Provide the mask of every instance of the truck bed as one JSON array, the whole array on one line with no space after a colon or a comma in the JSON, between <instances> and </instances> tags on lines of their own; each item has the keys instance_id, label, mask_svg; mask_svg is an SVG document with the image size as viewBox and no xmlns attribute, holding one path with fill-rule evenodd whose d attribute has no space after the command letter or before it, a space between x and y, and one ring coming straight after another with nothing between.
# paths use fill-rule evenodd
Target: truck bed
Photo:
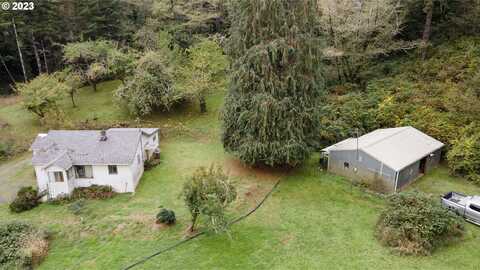
<instances>
[{"instance_id":1,"label":"truck bed","mask_svg":"<svg viewBox=\"0 0 480 270\"><path fill-rule=\"evenodd\" d=\"M465 206L470 198L470 197L460 193L453 192L449 192L443 196L443 200L444 199L462 206Z\"/></svg>"}]
</instances>

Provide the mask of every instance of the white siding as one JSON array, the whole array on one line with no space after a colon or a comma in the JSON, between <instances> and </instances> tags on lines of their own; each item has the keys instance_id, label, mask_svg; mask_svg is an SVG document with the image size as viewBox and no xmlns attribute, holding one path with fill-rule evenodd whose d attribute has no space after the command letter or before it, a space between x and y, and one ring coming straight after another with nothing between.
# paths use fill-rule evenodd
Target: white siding
<instances>
[{"instance_id":1,"label":"white siding","mask_svg":"<svg viewBox=\"0 0 480 270\"><path fill-rule=\"evenodd\" d=\"M158 132L156 132L150 135L143 134L142 132L142 147L144 151L143 158L145 160L150 159L156 149L159 149L159 139Z\"/></svg>"},{"instance_id":2,"label":"white siding","mask_svg":"<svg viewBox=\"0 0 480 270\"><path fill-rule=\"evenodd\" d=\"M52 166L53 167L48 167L45 171L48 180L47 185L48 190L50 197L54 197L63 196L70 194L73 190L74 189L74 185L73 180L68 179L66 171L64 171L64 169ZM54 172L62 172L64 182L55 182Z\"/></svg>"},{"instance_id":3,"label":"white siding","mask_svg":"<svg viewBox=\"0 0 480 270\"><path fill-rule=\"evenodd\" d=\"M50 198L54 198L60 195L66 195L71 193L75 187L87 187L93 185L104 185L111 186L117 193L134 192L137 185L143 173L143 169L144 163L142 157L142 149L139 143L132 165L117 165L117 174L109 175L108 165L92 165L92 170L93 178L83 179L69 179L66 171L60 168L50 167L45 169L41 166L35 166L35 170L39 191L48 190ZM55 182L53 174L56 171L62 171L64 178L64 182ZM108 164L112 166L117 164Z\"/></svg>"},{"instance_id":4,"label":"white siding","mask_svg":"<svg viewBox=\"0 0 480 270\"><path fill-rule=\"evenodd\" d=\"M34 166L35 173L37 180L37 181L38 190L41 192L47 189L47 185L49 180L48 175L44 169L43 170L41 166Z\"/></svg>"},{"instance_id":5,"label":"white siding","mask_svg":"<svg viewBox=\"0 0 480 270\"><path fill-rule=\"evenodd\" d=\"M144 171L144 161L142 158L142 148L138 147L133 163L130 166L132 174L133 192L138 184L139 181Z\"/></svg>"},{"instance_id":6,"label":"white siding","mask_svg":"<svg viewBox=\"0 0 480 270\"><path fill-rule=\"evenodd\" d=\"M75 182L75 187L87 187L93 185L100 185L111 186L115 191L120 193L127 192L133 192L132 187L133 186L132 177L130 166L122 165L117 165L117 170L118 174L110 175L108 169L108 165L92 165L93 174L93 178L89 179L90 178L76 179Z\"/></svg>"}]
</instances>

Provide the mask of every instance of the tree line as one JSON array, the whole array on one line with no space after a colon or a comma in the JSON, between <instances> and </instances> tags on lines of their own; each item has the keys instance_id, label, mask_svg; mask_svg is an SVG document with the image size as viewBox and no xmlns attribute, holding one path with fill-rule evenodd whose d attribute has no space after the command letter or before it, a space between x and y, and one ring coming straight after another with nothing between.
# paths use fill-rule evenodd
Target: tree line
<instances>
[{"instance_id":1,"label":"tree line","mask_svg":"<svg viewBox=\"0 0 480 270\"><path fill-rule=\"evenodd\" d=\"M182 38L177 28L167 32L158 14L147 14L148 1L143 1L132 10L124 11L126 3L112 0L99 2L89 0L82 4L70 3L75 18L59 37L64 43L58 51L58 59L45 57L45 49L31 46L30 68L23 72L20 42L28 41L36 45L49 38L41 29L33 29L29 35L23 31L18 31L27 19L3 16L3 24L11 28L10 48L18 61L12 77L31 73L32 66L37 66L37 72L56 65L60 71L53 79L67 87L39 87L48 83L26 84L19 87L23 93L43 93L44 97L25 104L27 108L43 119L50 109L56 110L54 89L69 94L74 107L75 88L86 83L95 91L97 82L109 79L118 79L123 82L114 95L131 113L139 117L150 114L158 109L169 110L177 103L189 100L197 101L201 112L207 111L206 94L219 85L219 75L226 71L230 59L230 80L224 108L222 112L223 128L222 141L226 150L250 165L265 164L271 166L298 166L320 147L358 133L381 127L411 124L446 142L450 147L456 147L454 137L459 134L449 128L454 122L454 116L461 116L458 106L447 102L453 91L466 102L478 100L479 93L463 90L477 87L475 73L464 72L469 78L455 79L456 86L444 84L434 87L427 77L417 78L415 73L438 69L438 61L432 59L439 53L436 45L461 37L474 37L480 33L480 0L409 0L359 1L303 0L295 1L279 0L259 1L243 0L222 2L221 9L228 17L230 28L226 35ZM466 126L477 120L475 106L464 106L463 116L468 115L462 123ZM398 70L403 64L394 61L411 57L419 70ZM184 20L175 11L177 2L169 2L168 17ZM408 94L420 102L405 109L401 101ZM46 48L52 51L56 43L49 41ZM411 114L412 110L423 113L424 118ZM104 13L97 15L99 5L103 5ZM442 100L434 102L435 91ZM95 18L85 21L86 14ZM444 119L441 124L433 119ZM5 66L14 66L10 60Z\"/></svg>"}]
</instances>

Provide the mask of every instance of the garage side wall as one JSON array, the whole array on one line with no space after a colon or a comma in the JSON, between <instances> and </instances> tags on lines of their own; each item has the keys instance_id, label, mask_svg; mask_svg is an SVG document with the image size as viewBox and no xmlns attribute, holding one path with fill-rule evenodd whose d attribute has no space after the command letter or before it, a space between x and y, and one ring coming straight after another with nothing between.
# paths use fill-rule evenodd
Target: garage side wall
<instances>
[{"instance_id":1,"label":"garage side wall","mask_svg":"<svg viewBox=\"0 0 480 270\"><path fill-rule=\"evenodd\" d=\"M434 155L431 157L432 156L428 156L426 164L426 171L427 173L430 171L439 164L441 159L442 149L440 149L432 153Z\"/></svg>"},{"instance_id":2,"label":"garage side wall","mask_svg":"<svg viewBox=\"0 0 480 270\"><path fill-rule=\"evenodd\" d=\"M357 176L353 170L355 165L356 159L356 151L344 150L340 151L331 151L329 154L329 159L328 170L336 174L344 176L350 178L354 178ZM345 166L345 163L348 163L348 167Z\"/></svg>"},{"instance_id":3,"label":"garage side wall","mask_svg":"<svg viewBox=\"0 0 480 270\"><path fill-rule=\"evenodd\" d=\"M408 166L400 171L399 173L397 185L397 190L399 190L407 185L412 181L417 178L420 174L420 161L418 161Z\"/></svg>"},{"instance_id":4,"label":"garage side wall","mask_svg":"<svg viewBox=\"0 0 480 270\"><path fill-rule=\"evenodd\" d=\"M400 171L398 180L397 185L397 190L401 189L407 185L420 176L420 165L421 161L418 161L410 165ZM439 164L441 157L442 149L440 149L434 152L433 151L433 156L427 155L426 157L425 172L428 173L432 169Z\"/></svg>"},{"instance_id":5,"label":"garage side wall","mask_svg":"<svg viewBox=\"0 0 480 270\"><path fill-rule=\"evenodd\" d=\"M358 181L360 180L375 185L382 185L381 189L385 191L393 191L395 180L395 171L366 153L359 149L358 158L358 163L357 160L357 155L356 150L344 150L342 151L331 151L329 155L329 171ZM347 162L349 166L345 167L345 162ZM353 169L357 167L357 172Z\"/></svg>"}]
</instances>

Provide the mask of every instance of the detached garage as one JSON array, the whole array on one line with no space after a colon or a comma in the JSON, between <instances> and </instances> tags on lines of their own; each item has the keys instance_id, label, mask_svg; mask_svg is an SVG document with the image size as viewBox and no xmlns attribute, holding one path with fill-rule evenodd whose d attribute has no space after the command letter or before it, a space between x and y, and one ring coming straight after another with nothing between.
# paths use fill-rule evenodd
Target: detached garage
<instances>
[{"instance_id":1,"label":"detached garage","mask_svg":"<svg viewBox=\"0 0 480 270\"><path fill-rule=\"evenodd\" d=\"M426 173L440 162L441 152L444 144L412 127L401 127L399 128L379 129L358 138L350 138L333 145L322 150L328 158L328 170L334 173L351 178L367 182L382 181L384 186L395 192L404 187L412 181Z\"/></svg>"}]
</instances>

